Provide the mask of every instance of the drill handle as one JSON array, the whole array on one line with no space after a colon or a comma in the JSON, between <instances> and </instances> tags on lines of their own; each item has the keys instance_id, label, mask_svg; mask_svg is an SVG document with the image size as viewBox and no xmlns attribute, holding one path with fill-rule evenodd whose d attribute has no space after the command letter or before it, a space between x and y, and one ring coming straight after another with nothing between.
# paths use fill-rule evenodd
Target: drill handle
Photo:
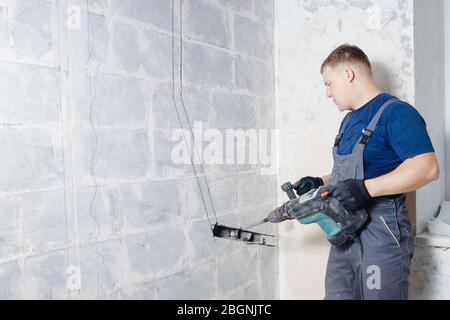
<instances>
[{"instance_id":1,"label":"drill handle","mask_svg":"<svg viewBox=\"0 0 450 320\"><path fill-rule=\"evenodd\" d=\"M290 200L292 200L296 198L297 197L292 189L286 192Z\"/></svg>"},{"instance_id":2,"label":"drill handle","mask_svg":"<svg viewBox=\"0 0 450 320\"><path fill-rule=\"evenodd\" d=\"M293 190L294 189L294 185L292 185L289 181L281 186L281 188L288 196L290 200L297 198L297 197Z\"/></svg>"}]
</instances>

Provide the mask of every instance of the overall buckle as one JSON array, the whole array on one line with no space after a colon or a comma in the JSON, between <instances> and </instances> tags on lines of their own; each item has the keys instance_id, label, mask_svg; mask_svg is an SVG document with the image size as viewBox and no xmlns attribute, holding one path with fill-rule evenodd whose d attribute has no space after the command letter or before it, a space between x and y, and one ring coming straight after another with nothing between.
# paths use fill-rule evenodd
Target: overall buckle
<instances>
[{"instance_id":1,"label":"overall buckle","mask_svg":"<svg viewBox=\"0 0 450 320\"><path fill-rule=\"evenodd\" d=\"M362 135L360 143L364 145L366 145L368 141L372 136L374 131L367 129L363 129L362 131Z\"/></svg>"}]
</instances>

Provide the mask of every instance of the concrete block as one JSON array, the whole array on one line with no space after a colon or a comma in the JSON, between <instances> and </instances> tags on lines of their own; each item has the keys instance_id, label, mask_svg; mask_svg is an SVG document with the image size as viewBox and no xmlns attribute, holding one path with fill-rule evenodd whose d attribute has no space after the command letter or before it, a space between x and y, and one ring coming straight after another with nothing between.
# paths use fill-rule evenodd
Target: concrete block
<instances>
[{"instance_id":1,"label":"concrete block","mask_svg":"<svg viewBox=\"0 0 450 320\"><path fill-rule=\"evenodd\" d=\"M165 232L157 234L143 234L126 237L125 244L127 252L127 256L126 260L132 277L137 279L157 273L170 270L175 269L182 263L186 249L186 239L182 229L179 228L171 230L166 230Z\"/></svg>"},{"instance_id":2,"label":"concrete block","mask_svg":"<svg viewBox=\"0 0 450 320\"><path fill-rule=\"evenodd\" d=\"M210 223L215 224L215 219L212 213L210 221L206 220L206 219L192 223L192 227L188 231L190 244L189 261L193 262L204 261L210 261L216 258L232 252L236 249L239 244L238 242L226 239L217 238L213 237ZM237 220L235 215L225 216L218 217L221 225L227 225L237 227Z\"/></svg>"},{"instance_id":3,"label":"concrete block","mask_svg":"<svg viewBox=\"0 0 450 320\"><path fill-rule=\"evenodd\" d=\"M256 164L252 164L247 163L243 164L236 164L236 171L237 173L242 172L251 172L249 171L256 172L258 170L258 166Z\"/></svg>"},{"instance_id":4,"label":"concrete block","mask_svg":"<svg viewBox=\"0 0 450 320\"><path fill-rule=\"evenodd\" d=\"M210 223L214 225L215 221L213 217L210 221L206 220L201 220L201 221L192 223L192 227L190 228L188 233L189 237L190 244L189 261L196 262L205 259L214 259L215 255L215 250L217 250L217 239L213 237Z\"/></svg>"},{"instance_id":5,"label":"concrete block","mask_svg":"<svg viewBox=\"0 0 450 320\"><path fill-rule=\"evenodd\" d=\"M230 48L231 40L230 31L230 27L228 23L227 16L225 12L213 4L200 0L188 0L183 2L183 32L192 38L222 47Z\"/></svg>"},{"instance_id":6,"label":"concrete block","mask_svg":"<svg viewBox=\"0 0 450 320\"><path fill-rule=\"evenodd\" d=\"M11 24L12 32L14 40L14 45L19 55L25 58L43 60L53 62L57 62L57 49L58 45L56 25L57 18L56 3L42 0L25 0L23 1L15 1L15 7L12 11Z\"/></svg>"},{"instance_id":7,"label":"concrete block","mask_svg":"<svg viewBox=\"0 0 450 320\"><path fill-rule=\"evenodd\" d=\"M189 156L189 152L186 152L187 164L177 164L172 157L172 151L176 146L182 144L184 149L185 141L183 136L180 140L173 141L171 140L172 136L172 132L168 131L164 131L154 130L153 133L153 140L154 166L155 172L158 177L166 178L170 178L174 179L183 177L185 174L185 167L188 167L190 164Z\"/></svg>"},{"instance_id":8,"label":"concrete block","mask_svg":"<svg viewBox=\"0 0 450 320\"><path fill-rule=\"evenodd\" d=\"M90 0L89 3L90 8L94 10L104 10L108 8L108 0Z\"/></svg>"},{"instance_id":9,"label":"concrete block","mask_svg":"<svg viewBox=\"0 0 450 320\"><path fill-rule=\"evenodd\" d=\"M237 205L239 209L252 209L266 207L271 207L275 208L276 204L276 197L277 191L276 180L276 176L261 176L255 172L243 172L238 174L237 185Z\"/></svg>"},{"instance_id":10,"label":"concrete block","mask_svg":"<svg viewBox=\"0 0 450 320\"><path fill-rule=\"evenodd\" d=\"M20 285L23 278L23 271L21 269L17 260L2 264L0 264L0 299L5 300L9 300L22 299L21 294Z\"/></svg>"},{"instance_id":11,"label":"concrete block","mask_svg":"<svg viewBox=\"0 0 450 320\"><path fill-rule=\"evenodd\" d=\"M261 194L259 191L258 180L258 175L254 171L249 173L239 173L237 179L237 207L240 209L245 208L249 208L249 207L253 208L258 205L261 201L264 201L265 194Z\"/></svg>"},{"instance_id":12,"label":"concrete block","mask_svg":"<svg viewBox=\"0 0 450 320\"><path fill-rule=\"evenodd\" d=\"M277 283L278 283L278 255L277 248L265 247L261 247L261 260L259 261L260 275L260 287L261 299L268 300L274 300L279 299L279 295Z\"/></svg>"},{"instance_id":13,"label":"concrete block","mask_svg":"<svg viewBox=\"0 0 450 320\"><path fill-rule=\"evenodd\" d=\"M197 126L205 129L210 126L209 119L210 108L209 99L209 94L206 90L186 88L183 89L183 96L182 100L177 89L175 92L175 98L171 85L158 84L153 92L152 101L153 123L153 128L158 129L176 129L183 128L186 133L187 138L191 137L190 130L190 125L194 130ZM180 135L183 139L175 142L185 141L184 135Z\"/></svg>"},{"instance_id":14,"label":"concrete block","mask_svg":"<svg viewBox=\"0 0 450 320\"><path fill-rule=\"evenodd\" d=\"M172 79L172 41L171 37L151 31L143 31L141 43L142 42L140 62L142 62L143 69L149 76L161 79ZM174 53L176 58L179 54L179 45L176 39L175 41Z\"/></svg>"},{"instance_id":15,"label":"concrete block","mask_svg":"<svg viewBox=\"0 0 450 320\"><path fill-rule=\"evenodd\" d=\"M79 12L80 15L79 20L74 18L68 22L69 28L70 40L65 44L67 52L70 53L70 63L69 67L71 71L80 70L84 73L86 69L96 70L108 62L109 52L109 47L111 40L111 33L109 29L110 19L111 18L81 10ZM78 11L71 11L68 15L73 15L78 14ZM86 4L85 2L76 8L85 8ZM68 77L71 78L72 74L69 73ZM75 83L80 84L76 80Z\"/></svg>"},{"instance_id":16,"label":"concrete block","mask_svg":"<svg viewBox=\"0 0 450 320\"><path fill-rule=\"evenodd\" d=\"M93 241L100 238L113 237L117 237L122 225L122 219L120 211L118 192L114 187L85 187L77 189L75 194L76 208L76 213L78 224L78 234L79 240L83 243L89 241Z\"/></svg>"},{"instance_id":17,"label":"concrete block","mask_svg":"<svg viewBox=\"0 0 450 320\"><path fill-rule=\"evenodd\" d=\"M234 291L246 284L252 282L256 282L258 271L257 246L249 247L248 245L242 244L240 249L235 250L225 258L219 261L218 268L218 291L226 294L228 292Z\"/></svg>"},{"instance_id":18,"label":"concrete block","mask_svg":"<svg viewBox=\"0 0 450 320\"><path fill-rule=\"evenodd\" d=\"M0 216L0 261L5 261L10 259L13 257L18 257L22 252L21 230L22 226L20 222L20 204L21 198L18 196L4 196L0 201L0 212L3 212Z\"/></svg>"},{"instance_id":19,"label":"concrete block","mask_svg":"<svg viewBox=\"0 0 450 320\"><path fill-rule=\"evenodd\" d=\"M0 6L0 48L8 48L9 46L9 33L8 14L8 10L6 6Z\"/></svg>"},{"instance_id":20,"label":"concrete block","mask_svg":"<svg viewBox=\"0 0 450 320\"><path fill-rule=\"evenodd\" d=\"M264 59L268 59L270 57L271 53L272 40L269 36L268 28L264 25L260 23L251 20L247 18L236 15L234 18L234 25L235 41L236 49L241 52L257 57Z\"/></svg>"},{"instance_id":21,"label":"concrete block","mask_svg":"<svg viewBox=\"0 0 450 320\"><path fill-rule=\"evenodd\" d=\"M236 177L231 177L225 179L216 181L211 183L210 186L211 194L213 202L215 208L217 213L228 212L233 211L236 207Z\"/></svg>"},{"instance_id":22,"label":"concrete block","mask_svg":"<svg viewBox=\"0 0 450 320\"><path fill-rule=\"evenodd\" d=\"M194 126L194 121L201 121L204 128L208 127L208 123L210 111L211 107L209 99L209 91L205 89L201 88L193 88L183 87L183 97L184 107L186 108L189 119L192 126ZM183 127L187 127L185 123Z\"/></svg>"},{"instance_id":23,"label":"concrete block","mask_svg":"<svg viewBox=\"0 0 450 320\"><path fill-rule=\"evenodd\" d=\"M240 287L234 292L228 295L228 299L245 300L256 300L260 299L259 293L258 286L256 283L252 283L247 285Z\"/></svg>"},{"instance_id":24,"label":"concrete block","mask_svg":"<svg viewBox=\"0 0 450 320\"><path fill-rule=\"evenodd\" d=\"M149 160L149 153L148 138L146 130L136 129L97 129L94 130L86 129L76 131L74 137L74 162L77 169L76 173L79 181L82 182L95 176L98 179L122 179L141 178L147 175Z\"/></svg>"},{"instance_id":25,"label":"concrete block","mask_svg":"<svg viewBox=\"0 0 450 320\"><path fill-rule=\"evenodd\" d=\"M34 254L38 253L42 253L67 246L70 240L66 224L66 218L65 197L63 188L55 191L29 193L22 196L21 202L19 210L22 210L24 249L25 252Z\"/></svg>"},{"instance_id":26,"label":"concrete block","mask_svg":"<svg viewBox=\"0 0 450 320\"><path fill-rule=\"evenodd\" d=\"M210 165L206 164L204 167L205 176L207 177L208 181L208 182L212 182L218 180L231 177L236 175L235 166L234 164L215 164ZM225 163L225 159L224 162Z\"/></svg>"},{"instance_id":27,"label":"concrete block","mask_svg":"<svg viewBox=\"0 0 450 320\"><path fill-rule=\"evenodd\" d=\"M25 282L22 288L21 299L27 299L49 300L56 299L67 299L69 292L67 286L67 253L65 250L61 250L43 255L36 256L25 259L25 267L24 271L25 277Z\"/></svg>"},{"instance_id":28,"label":"concrete block","mask_svg":"<svg viewBox=\"0 0 450 320\"><path fill-rule=\"evenodd\" d=\"M128 1L118 0L112 0L110 3L112 10L117 14L145 23L152 24L158 28L170 31L172 25L171 20L172 14L171 1L163 0L154 0L150 1L146 0L132 0Z\"/></svg>"},{"instance_id":29,"label":"concrete block","mask_svg":"<svg viewBox=\"0 0 450 320\"><path fill-rule=\"evenodd\" d=\"M161 280L159 283L158 294L158 299L171 300L210 300L214 298L215 292L215 269L214 264L206 264L208 265L192 268L189 270Z\"/></svg>"},{"instance_id":30,"label":"concrete block","mask_svg":"<svg viewBox=\"0 0 450 320\"><path fill-rule=\"evenodd\" d=\"M275 110L273 98L269 97L270 98L257 98L257 110L258 128L263 129L271 129L275 128ZM268 143L270 143L270 130L267 134Z\"/></svg>"},{"instance_id":31,"label":"concrete block","mask_svg":"<svg viewBox=\"0 0 450 320\"><path fill-rule=\"evenodd\" d=\"M238 12L248 13L252 13L254 10L253 0L219 0L219 3L224 6L228 7ZM258 1L260 0L256 0L254 1Z\"/></svg>"},{"instance_id":32,"label":"concrete block","mask_svg":"<svg viewBox=\"0 0 450 320\"><path fill-rule=\"evenodd\" d=\"M148 83L145 81L108 74L100 73L93 78L89 87L89 79L86 79L87 83L81 85L81 90L78 83L71 84L73 94L75 94L74 101L75 106L73 111L74 117L74 121L87 127L91 126L91 121L94 126L119 126L146 127L146 122L149 96L148 91Z\"/></svg>"},{"instance_id":33,"label":"concrete block","mask_svg":"<svg viewBox=\"0 0 450 320\"><path fill-rule=\"evenodd\" d=\"M273 25L274 23L274 0L255 0L255 14L260 21L264 23L269 25Z\"/></svg>"},{"instance_id":34,"label":"concrete block","mask_svg":"<svg viewBox=\"0 0 450 320\"><path fill-rule=\"evenodd\" d=\"M130 229L143 228L153 226L164 223L175 223L181 221L181 207L179 185L177 181L160 181L156 182L148 182L136 184L126 184L121 186L119 198L121 213L123 215L125 228Z\"/></svg>"},{"instance_id":35,"label":"concrete block","mask_svg":"<svg viewBox=\"0 0 450 320\"><path fill-rule=\"evenodd\" d=\"M153 96L152 104L153 116L153 127L163 129L180 128L180 120L181 120L182 128L186 129L189 133L189 122L193 130L196 126L196 122L201 122L200 125L203 128L207 128L210 126L209 121L210 104L209 103L209 95L206 90L186 88L183 89L183 100L180 96L178 91L175 92L175 102L173 97L172 86L160 84L156 86ZM174 106L175 103L177 105L178 115ZM181 100L184 104L185 112ZM180 119L177 118L179 114Z\"/></svg>"},{"instance_id":36,"label":"concrete block","mask_svg":"<svg viewBox=\"0 0 450 320\"><path fill-rule=\"evenodd\" d=\"M88 55L88 64L92 70L106 63L108 58L109 45L111 40L111 36L108 26L110 22L110 18L104 16L91 13L85 13L87 17L88 21L87 21L89 28L89 38L87 43ZM100 4L100 0L95 3L89 3L98 10ZM75 54L71 54L71 59L76 58Z\"/></svg>"},{"instance_id":37,"label":"concrete block","mask_svg":"<svg viewBox=\"0 0 450 320\"><path fill-rule=\"evenodd\" d=\"M0 86L2 89L2 98L0 101L0 108L2 111L0 115L0 123L15 124L25 124L43 122L54 122L59 121L60 117L59 82L59 75L57 70L48 68L16 63L0 62Z\"/></svg>"},{"instance_id":38,"label":"concrete block","mask_svg":"<svg viewBox=\"0 0 450 320\"><path fill-rule=\"evenodd\" d=\"M154 90L152 97L152 106L153 124L153 128L163 129L172 128L179 128L180 126L176 110L174 106L175 102L179 106L178 100L178 96L177 92L173 93L172 85L158 84ZM173 97L175 94L175 98Z\"/></svg>"},{"instance_id":39,"label":"concrete block","mask_svg":"<svg viewBox=\"0 0 450 320\"><path fill-rule=\"evenodd\" d=\"M259 196L263 198L266 201L261 202L260 205L273 205L276 201L276 192L280 188L277 184L277 176L275 175L260 175L259 173L258 178L258 187L257 191ZM287 196L285 200L288 200Z\"/></svg>"},{"instance_id":40,"label":"concrete block","mask_svg":"<svg viewBox=\"0 0 450 320\"><path fill-rule=\"evenodd\" d=\"M128 286L122 290L122 298L126 300L155 300L157 297L157 283L152 281L148 282L145 282L145 283Z\"/></svg>"},{"instance_id":41,"label":"concrete block","mask_svg":"<svg viewBox=\"0 0 450 320\"><path fill-rule=\"evenodd\" d=\"M28 190L39 188L61 187L63 183L63 172L62 153L58 129L54 131L46 129L6 129L4 128L0 130L0 148L7 151L7 156L0 159L0 190L5 191Z\"/></svg>"},{"instance_id":42,"label":"concrete block","mask_svg":"<svg viewBox=\"0 0 450 320\"><path fill-rule=\"evenodd\" d=\"M101 300L114 298L120 291L124 275L122 263L122 253L121 242L118 240L110 240L106 241L85 245L80 248L80 261L81 283L81 296L85 299L101 299Z\"/></svg>"},{"instance_id":43,"label":"concrete block","mask_svg":"<svg viewBox=\"0 0 450 320\"><path fill-rule=\"evenodd\" d=\"M111 59L112 65L123 71L130 73L135 73L140 69L141 61L140 48L138 42L138 35L136 29L131 25L117 21L112 28L112 48Z\"/></svg>"},{"instance_id":44,"label":"concrete block","mask_svg":"<svg viewBox=\"0 0 450 320\"><path fill-rule=\"evenodd\" d=\"M215 121L214 122L216 127L223 129L234 128L256 128L256 104L253 98L240 95L235 95L220 93L215 93L212 97L212 103Z\"/></svg>"},{"instance_id":45,"label":"concrete block","mask_svg":"<svg viewBox=\"0 0 450 320\"><path fill-rule=\"evenodd\" d=\"M184 72L183 74L187 82L203 86L204 87L214 87L231 88L232 84L232 69L233 57L227 52L197 44L189 43L186 46L184 61Z\"/></svg>"},{"instance_id":46,"label":"concrete block","mask_svg":"<svg viewBox=\"0 0 450 320\"><path fill-rule=\"evenodd\" d=\"M181 208L182 214L185 218L192 219L203 219L208 215L213 213L207 188L205 180L202 176L199 176L199 181L194 177L188 178L183 181L182 204ZM206 205L202 204L204 199ZM201 193L199 192L203 192L203 199ZM205 205L207 209L205 211Z\"/></svg>"},{"instance_id":47,"label":"concrete block","mask_svg":"<svg viewBox=\"0 0 450 320\"><path fill-rule=\"evenodd\" d=\"M181 100L180 94L177 88L175 92L175 98L172 96L174 95L171 84L158 84L155 89L152 96L153 127L159 129L180 128L180 121L181 119L182 127L189 130L189 122L194 129L195 123L200 121L203 128L209 127L209 116L210 110L209 95L208 90L191 88L183 88L183 99ZM180 119L179 119L174 104L176 105ZM186 112L184 111L182 101L183 101Z\"/></svg>"},{"instance_id":48,"label":"concrete block","mask_svg":"<svg viewBox=\"0 0 450 320\"><path fill-rule=\"evenodd\" d=\"M236 87L242 90L246 90L252 93L262 96L272 96L273 92L273 82L272 69L270 64L249 58L238 56L236 60Z\"/></svg>"}]
</instances>

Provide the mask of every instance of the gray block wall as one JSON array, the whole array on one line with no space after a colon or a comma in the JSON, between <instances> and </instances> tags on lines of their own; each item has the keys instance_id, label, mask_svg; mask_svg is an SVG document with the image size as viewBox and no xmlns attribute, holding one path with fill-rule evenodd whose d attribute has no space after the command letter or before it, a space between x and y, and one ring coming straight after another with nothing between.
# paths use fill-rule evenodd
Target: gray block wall
<instances>
[{"instance_id":1,"label":"gray block wall","mask_svg":"<svg viewBox=\"0 0 450 320\"><path fill-rule=\"evenodd\" d=\"M179 125L173 105L172 88L172 45L177 68L181 51L179 35L182 31L184 101L191 121L198 120L207 128L244 128L270 129L274 127L273 46L273 0L191 0L175 1L174 38L172 34L172 8L170 0L47 0L0 1L0 148L4 151L0 161L0 299L261 299L278 297L277 249L253 246L212 237L192 168L188 165L176 165L170 160L171 134ZM276 205L276 177L261 175L260 165L208 165L204 168L219 222L238 227L261 217ZM179 91L179 70L176 70L176 87ZM275 233L272 227L256 230ZM200 170L200 181L204 184L204 175Z\"/></svg>"}]
</instances>

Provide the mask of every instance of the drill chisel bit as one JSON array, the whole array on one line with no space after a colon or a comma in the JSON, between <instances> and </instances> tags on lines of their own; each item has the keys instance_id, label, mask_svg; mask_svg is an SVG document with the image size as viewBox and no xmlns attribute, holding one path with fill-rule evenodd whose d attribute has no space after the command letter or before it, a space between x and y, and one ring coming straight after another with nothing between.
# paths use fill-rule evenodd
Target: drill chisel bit
<instances>
[{"instance_id":1,"label":"drill chisel bit","mask_svg":"<svg viewBox=\"0 0 450 320\"><path fill-rule=\"evenodd\" d=\"M249 229L263 224L269 221L266 217L265 219L262 220L250 225L245 228L248 229Z\"/></svg>"}]
</instances>

